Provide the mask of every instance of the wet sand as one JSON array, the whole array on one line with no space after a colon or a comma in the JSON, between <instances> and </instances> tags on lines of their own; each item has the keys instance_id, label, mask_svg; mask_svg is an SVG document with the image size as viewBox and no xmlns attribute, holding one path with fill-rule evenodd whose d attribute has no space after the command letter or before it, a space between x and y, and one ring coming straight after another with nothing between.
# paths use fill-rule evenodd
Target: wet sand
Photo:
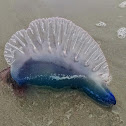
<instances>
[{"instance_id":1,"label":"wet sand","mask_svg":"<svg viewBox=\"0 0 126 126\"><path fill-rule=\"evenodd\" d=\"M27 28L29 23L33 20L39 18L58 16L66 18L73 21L77 25L83 28L99 43L107 59L112 77L112 80L110 84L110 88L114 94L117 100L117 104L110 109L100 106L83 94L75 90L70 90L54 92L54 91L36 87L31 86L28 90L25 97L23 98L16 97L11 89L7 85L0 83L0 126L65 126L122 126L126 125L126 65L126 38L121 40L117 36L117 30L122 27L126 27L126 8L121 9L117 6L123 1L121 0L69 0L35 0L1 0L0 3L0 61L0 71L7 66L6 62L3 56L4 46L11 36L13 34L18 30ZM100 21L106 22L107 26L105 27L98 27L94 25Z\"/></svg>"}]
</instances>

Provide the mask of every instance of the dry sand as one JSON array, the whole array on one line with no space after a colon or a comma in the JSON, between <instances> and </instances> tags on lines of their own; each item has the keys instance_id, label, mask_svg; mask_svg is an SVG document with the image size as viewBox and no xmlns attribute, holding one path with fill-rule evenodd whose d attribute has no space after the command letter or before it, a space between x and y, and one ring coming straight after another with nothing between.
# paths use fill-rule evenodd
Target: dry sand
<instances>
[{"instance_id":1,"label":"dry sand","mask_svg":"<svg viewBox=\"0 0 126 126\"><path fill-rule=\"evenodd\" d=\"M13 34L17 31L21 29L27 28L29 23L34 19L47 17L60 16L72 20L76 24L88 31L91 36L100 44L109 64L110 69L112 77L112 80L109 87L115 95L117 102L116 106L111 109L105 108L98 105L88 98L83 94L77 91L69 90L60 92L56 92L49 90L43 89L36 87L31 87L28 91L25 98L19 98L15 96L10 88L6 85L0 84L0 126L122 126L126 126L126 38L122 40L117 38L117 34L116 31L121 27L126 27L126 8L121 9L117 6L123 1L121 0L1 0L0 3L0 61L0 71L7 66L6 62L3 56L4 46L11 36ZM107 26L105 27L98 27L94 25L100 21L106 22Z\"/></svg>"}]
</instances>

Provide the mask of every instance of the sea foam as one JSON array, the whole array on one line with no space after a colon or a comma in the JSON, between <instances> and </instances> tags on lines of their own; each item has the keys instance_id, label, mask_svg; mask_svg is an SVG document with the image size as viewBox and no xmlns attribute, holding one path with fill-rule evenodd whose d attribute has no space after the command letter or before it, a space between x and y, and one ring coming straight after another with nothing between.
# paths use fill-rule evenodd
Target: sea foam
<instances>
[{"instance_id":1,"label":"sea foam","mask_svg":"<svg viewBox=\"0 0 126 126\"><path fill-rule=\"evenodd\" d=\"M124 27L120 28L117 32L117 34L118 38L123 39L126 37L126 28Z\"/></svg>"}]
</instances>

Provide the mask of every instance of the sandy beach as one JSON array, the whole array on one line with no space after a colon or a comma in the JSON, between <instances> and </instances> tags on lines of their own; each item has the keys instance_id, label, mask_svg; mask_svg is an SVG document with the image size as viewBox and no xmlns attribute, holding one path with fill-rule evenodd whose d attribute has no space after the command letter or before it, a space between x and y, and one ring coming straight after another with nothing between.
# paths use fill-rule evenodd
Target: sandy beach
<instances>
[{"instance_id":1,"label":"sandy beach","mask_svg":"<svg viewBox=\"0 0 126 126\"><path fill-rule=\"evenodd\" d=\"M26 29L31 21L35 19L42 18L59 16L60 17L66 18L72 21L77 25L81 27L87 31L100 45L104 53L109 65L111 76L112 74L112 80L110 83L109 87L114 94L117 100L117 104L111 108L105 108L97 104L89 98L84 94L75 90L68 90L56 92L51 90L44 89L36 86L31 86L28 90L24 98L20 98L15 96L11 88L1 82L0 83L0 126L126 126L126 38L120 40L117 36L117 30L122 27L126 27L126 8L120 8L119 4L124 1L120 0L50 0L1 0L0 3L0 71L8 66L5 60L3 55L4 47L6 43L15 32L22 29ZM100 21L106 22L106 27L99 27L95 25Z\"/></svg>"}]
</instances>

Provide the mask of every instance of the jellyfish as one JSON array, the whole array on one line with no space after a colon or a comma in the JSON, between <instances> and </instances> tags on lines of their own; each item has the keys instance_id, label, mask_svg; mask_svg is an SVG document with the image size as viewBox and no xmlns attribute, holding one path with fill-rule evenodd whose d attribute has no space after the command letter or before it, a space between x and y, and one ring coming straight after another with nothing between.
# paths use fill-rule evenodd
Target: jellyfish
<instances>
[{"instance_id":1,"label":"jellyfish","mask_svg":"<svg viewBox=\"0 0 126 126\"><path fill-rule=\"evenodd\" d=\"M69 88L73 88L85 93L88 96L98 103L105 106L109 107L116 104L116 100L113 94L108 88L108 84L110 81L110 76L108 64L104 55L100 47L96 41L83 29L75 24L71 21L60 17L54 17L48 18L37 19L31 22L26 30L24 29L16 32L5 45L4 56L7 63L10 66L4 70L0 74L0 79L12 84L14 88L23 89L24 86L29 85L47 86L48 87L58 89Z\"/></svg>"}]
</instances>

